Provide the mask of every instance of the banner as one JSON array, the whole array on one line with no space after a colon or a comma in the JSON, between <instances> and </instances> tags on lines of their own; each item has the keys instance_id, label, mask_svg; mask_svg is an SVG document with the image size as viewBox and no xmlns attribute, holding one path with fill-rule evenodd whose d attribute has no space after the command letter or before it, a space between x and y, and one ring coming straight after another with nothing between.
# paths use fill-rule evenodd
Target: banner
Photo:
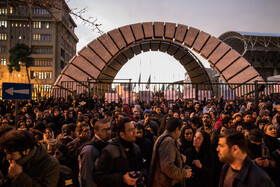
<instances>
[{"instance_id":1,"label":"banner","mask_svg":"<svg viewBox=\"0 0 280 187\"><path fill-rule=\"evenodd\" d=\"M139 91L139 100L142 101L153 101L153 93L150 91Z\"/></svg>"},{"instance_id":2,"label":"banner","mask_svg":"<svg viewBox=\"0 0 280 187\"><path fill-rule=\"evenodd\" d=\"M179 98L179 94L178 91L174 90L166 90L164 93L166 100L173 100L174 101Z\"/></svg>"},{"instance_id":3,"label":"banner","mask_svg":"<svg viewBox=\"0 0 280 187\"><path fill-rule=\"evenodd\" d=\"M131 104L135 104L136 102L137 97L136 93L131 92L127 91L124 91L121 96L123 104ZM130 103L129 102L129 95L130 97Z\"/></svg>"},{"instance_id":4,"label":"banner","mask_svg":"<svg viewBox=\"0 0 280 187\"><path fill-rule=\"evenodd\" d=\"M105 93L105 101L107 101L109 103L114 102L118 103L119 100L118 99L119 97L117 93Z\"/></svg>"}]
</instances>

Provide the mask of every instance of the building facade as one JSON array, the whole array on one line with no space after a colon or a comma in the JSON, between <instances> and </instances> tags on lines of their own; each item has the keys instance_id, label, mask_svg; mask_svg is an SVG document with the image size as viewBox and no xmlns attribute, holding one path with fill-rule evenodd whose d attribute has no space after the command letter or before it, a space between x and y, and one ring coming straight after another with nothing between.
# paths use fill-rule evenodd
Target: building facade
<instances>
[{"instance_id":1,"label":"building facade","mask_svg":"<svg viewBox=\"0 0 280 187\"><path fill-rule=\"evenodd\" d=\"M23 65L20 72L14 71L10 74L7 66L9 62L9 49L19 43L23 43L31 48L34 61L34 65L28 69L30 81L34 86L34 88L39 88L43 90L49 90L60 73L61 71L68 62L76 53L76 46L78 39L74 31L75 27L77 26L69 13L70 10L64 0L58 1L54 8L46 9L39 7L35 7L27 4L25 5L20 4L16 6L10 4L8 0L0 0L0 83L5 82L28 83L26 68Z\"/></svg>"}]
</instances>

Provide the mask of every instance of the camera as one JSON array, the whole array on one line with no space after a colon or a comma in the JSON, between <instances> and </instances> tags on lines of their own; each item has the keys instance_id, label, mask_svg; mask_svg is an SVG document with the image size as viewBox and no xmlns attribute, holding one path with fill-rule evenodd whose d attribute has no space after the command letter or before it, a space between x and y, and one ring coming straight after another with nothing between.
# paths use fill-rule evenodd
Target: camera
<instances>
[{"instance_id":1,"label":"camera","mask_svg":"<svg viewBox=\"0 0 280 187\"><path fill-rule=\"evenodd\" d=\"M136 182L136 186L139 187L144 187L145 186L144 183L142 176L143 178L143 172L139 171L134 172L136 173L130 174L130 177L135 179L138 178L138 180Z\"/></svg>"}]
</instances>

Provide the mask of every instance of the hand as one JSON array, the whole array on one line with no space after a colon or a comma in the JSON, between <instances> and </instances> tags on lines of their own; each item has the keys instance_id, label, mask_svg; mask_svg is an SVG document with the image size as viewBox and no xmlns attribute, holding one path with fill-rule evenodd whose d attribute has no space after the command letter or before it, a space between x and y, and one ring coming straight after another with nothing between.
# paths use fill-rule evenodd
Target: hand
<instances>
[{"instance_id":1,"label":"hand","mask_svg":"<svg viewBox=\"0 0 280 187\"><path fill-rule=\"evenodd\" d=\"M187 158L186 157L185 155L181 154L181 156L183 160L184 164L185 163Z\"/></svg>"},{"instance_id":2,"label":"hand","mask_svg":"<svg viewBox=\"0 0 280 187\"><path fill-rule=\"evenodd\" d=\"M146 119L145 117L144 124L146 124L144 125L149 124L150 118L151 117L147 117Z\"/></svg>"},{"instance_id":3,"label":"hand","mask_svg":"<svg viewBox=\"0 0 280 187\"><path fill-rule=\"evenodd\" d=\"M192 169L190 168L191 169L186 169L187 173L186 178L190 178L192 175Z\"/></svg>"},{"instance_id":4,"label":"hand","mask_svg":"<svg viewBox=\"0 0 280 187\"><path fill-rule=\"evenodd\" d=\"M193 160L192 165L193 163L196 167L201 168L202 168L202 165L200 161L198 160Z\"/></svg>"},{"instance_id":5,"label":"hand","mask_svg":"<svg viewBox=\"0 0 280 187\"><path fill-rule=\"evenodd\" d=\"M136 180L137 182L138 178L135 179L130 177L130 173L131 174L135 173L135 171L131 172L127 172L124 176L123 174L123 178L122 176L124 182L128 185L132 185L132 186L136 185Z\"/></svg>"},{"instance_id":6,"label":"hand","mask_svg":"<svg viewBox=\"0 0 280 187\"><path fill-rule=\"evenodd\" d=\"M269 160L268 159L264 159L263 161L263 165L261 166L265 167L268 167L269 165Z\"/></svg>"},{"instance_id":7,"label":"hand","mask_svg":"<svg viewBox=\"0 0 280 187\"><path fill-rule=\"evenodd\" d=\"M264 160L260 157L255 159L255 162L258 166L262 167L263 165Z\"/></svg>"},{"instance_id":8,"label":"hand","mask_svg":"<svg viewBox=\"0 0 280 187\"><path fill-rule=\"evenodd\" d=\"M18 164L13 160L10 162L10 165L8 169L8 176L11 178L15 178L20 174L21 174L23 170L22 171L22 166Z\"/></svg>"}]
</instances>

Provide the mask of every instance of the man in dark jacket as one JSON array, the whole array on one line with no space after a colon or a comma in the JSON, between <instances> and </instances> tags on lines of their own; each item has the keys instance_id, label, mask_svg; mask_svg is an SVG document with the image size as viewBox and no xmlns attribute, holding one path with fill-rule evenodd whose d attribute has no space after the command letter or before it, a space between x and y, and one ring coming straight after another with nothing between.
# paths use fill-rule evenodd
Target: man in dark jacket
<instances>
[{"instance_id":1,"label":"man in dark jacket","mask_svg":"<svg viewBox=\"0 0 280 187\"><path fill-rule=\"evenodd\" d=\"M94 134L95 134L92 140L82 148L81 152L78 158L79 160L79 176L80 186L83 187L91 187L95 186L94 179L93 181L94 169L94 164L97 158L99 157L102 150L104 148L108 145L107 141L110 139L111 135L111 130L110 123L105 119L101 119L95 123L94 130Z\"/></svg>"},{"instance_id":2,"label":"man in dark jacket","mask_svg":"<svg viewBox=\"0 0 280 187\"><path fill-rule=\"evenodd\" d=\"M254 163L252 161L247 155L247 143L244 135L241 133L231 129L229 129L222 133L219 139L219 143L217 148L218 154L220 161L226 163L223 167L221 172L219 186L234 186L232 187L239 186L259 186L266 187L275 186L275 185L267 174Z\"/></svg>"},{"instance_id":3,"label":"man in dark jacket","mask_svg":"<svg viewBox=\"0 0 280 187\"><path fill-rule=\"evenodd\" d=\"M8 177L12 180L11 185L12 187L15 186L27 187L32 186L41 186L56 187L59 179L60 167L57 159L52 156L48 154L44 146L36 141L32 134L26 131L11 130L2 136L0 142L0 146L4 151L6 155L6 159L9 160L10 164L8 171Z\"/></svg>"},{"instance_id":4,"label":"man in dark jacket","mask_svg":"<svg viewBox=\"0 0 280 187\"><path fill-rule=\"evenodd\" d=\"M141 154L138 146L134 143L136 139L135 134L135 127L131 122L129 118L126 117L119 120L116 126L117 134L118 136L111 141L102 151L100 158L96 161L95 168L95 181L97 185L106 186L124 186L135 185L142 177L138 176L133 179L131 175L138 171L142 171L142 165Z\"/></svg>"}]
</instances>

